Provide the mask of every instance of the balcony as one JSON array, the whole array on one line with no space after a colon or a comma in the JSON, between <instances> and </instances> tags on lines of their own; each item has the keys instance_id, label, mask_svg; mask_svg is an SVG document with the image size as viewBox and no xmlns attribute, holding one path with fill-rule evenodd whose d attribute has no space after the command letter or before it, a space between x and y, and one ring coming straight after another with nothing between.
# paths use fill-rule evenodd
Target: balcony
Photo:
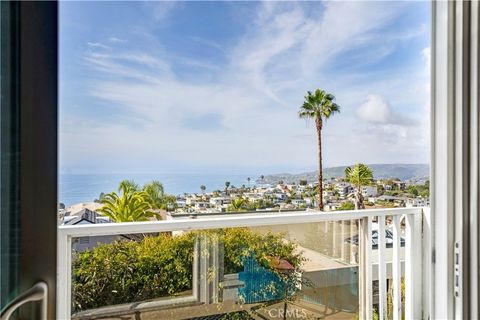
<instances>
[{"instance_id":1,"label":"balcony","mask_svg":"<svg viewBox=\"0 0 480 320\"><path fill-rule=\"evenodd\" d=\"M429 208L399 208L353 211L327 212L297 212L236 214L192 219L188 218L156 222L63 226L59 227L58 240L58 317L62 319L84 319L122 317L128 319L138 316L142 319L219 319L228 315L235 319L302 319L311 318L348 319L352 318L371 319L375 313L382 319L422 318L424 278L427 252L422 225L429 215ZM119 270L123 272L124 278L113 276ZM125 261L118 257L122 253L131 260ZM93 248L103 248L103 258L99 258L100 251Z\"/></svg>"}]
</instances>

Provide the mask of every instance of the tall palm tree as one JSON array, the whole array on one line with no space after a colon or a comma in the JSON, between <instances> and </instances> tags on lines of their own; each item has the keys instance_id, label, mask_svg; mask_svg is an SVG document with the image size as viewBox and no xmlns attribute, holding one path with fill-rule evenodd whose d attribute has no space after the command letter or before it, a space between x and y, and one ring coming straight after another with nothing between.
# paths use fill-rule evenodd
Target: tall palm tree
<instances>
[{"instance_id":1,"label":"tall palm tree","mask_svg":"<svg viewBox=\"0 0 480 320\"><path fill-rule=\"evenodd\" d=\"M355 210L365 209L364 200L362 193L362 186L365 186L371 184L373 180L373 173L372 169L367 166L363 164L359 163L352 167L347 167L345 170L345 174L346 180L354 185L356 189L355 200Z\"/></svg>"},{"instance_id":2,"label":"tall palm tree","mask_svg":"<svg viewBox=\"0 0 480 320\"><path fill-rule=\"evenodd\" d=\"M201 185L200 188L203 194L204 192L205 194L206 186L205 185Z\"/></svg>"},{"instance_id":3,"label":"tall palm tree","mask_svg":"<svg viewBox=\"0 0 480 320\"><path fill-rule=\"evenodd\" d=\"M247 179L248 184L248 188L250 188L250 183L251 179L249 176Z\"/></svg>"},{"instance_id":4,"label":"tall palm tree","mask_svg":"<svg viewBox=\"0 0 480 320\"><path fill-rule=\"evenodd\" d=\"M230 185L230 183L231 182L227 181L225 183L225 192L226 194Z\"/></svg>"},{"instance_id":5,"label":"tall palm tree","mask_svg":"<svg viewBox=\"0 0 480 320\"><path fill-rule=\"evenodd\" d=\"M318 160L319 170L318 181L319 189L318 196L319 194L318 209L323 211L323 187L322 183L323 179L322 156L322 144L321 133L324 122L334 114L340 112L340 106L334 102L335 98L334 95L320 89L318 89L313 92L308 91L303 104L300 108L298 115L301 119L315 119L318 145Z\"/></svg>"}]
</instances>

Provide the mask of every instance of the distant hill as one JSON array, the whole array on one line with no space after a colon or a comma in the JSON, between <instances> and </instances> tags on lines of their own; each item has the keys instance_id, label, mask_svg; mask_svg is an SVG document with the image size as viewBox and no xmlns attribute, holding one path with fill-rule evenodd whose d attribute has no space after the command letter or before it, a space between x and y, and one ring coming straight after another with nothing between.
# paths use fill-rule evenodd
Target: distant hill
<instances>
[{"instance_id":1,"label":"distant hill","mask_svg":"<svg viewBox=\"0 0 480 320\"><path fill-rule=\"evenodd\" d=\"M368 165L373 171L375 180L376 179L398 178L402 180L421 179L428 177L430 168L428 164L370 164ZM305 179L309 182L315 182L317 179L318 173L317 171L307 172L295 174L287 173L282 173L269 175L265 175L263 182L257 177L257 183L263 183L274 184L281 180L282 180L286 183L298 183L298 180ZM343 177L346 166L339 166L337 167L324 168L324 179Z\"/></svg>"}]
</instances>

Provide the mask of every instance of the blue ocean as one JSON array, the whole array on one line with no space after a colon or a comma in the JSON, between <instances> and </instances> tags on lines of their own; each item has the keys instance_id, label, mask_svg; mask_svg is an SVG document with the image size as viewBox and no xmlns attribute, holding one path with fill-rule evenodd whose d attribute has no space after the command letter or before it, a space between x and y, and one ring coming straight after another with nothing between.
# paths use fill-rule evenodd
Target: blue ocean
<instances>
[{"instance_id":1,"label":"blue ocean","mask_svg":"<svg viewBox=\"0 0 480 320\"><path fill-rule=\"evenodd\" d=\"M225 187L225 181L229 181L234 186L239 187L243 185L248 185L247 178L251 177L251 186L258 175L236 174L203 174L199 173L151 174L126 174L59 174L59 202L63 203L67 206L83 202L89 202L98 198L101 192L106 193L117 191L119 182L125 179L134 180L137 184L142 185L153 180L159 180L163 185L166 193L176 195L187 193L201 192L200 186L205 184L207 193L218 189L223 190Z\"/></svg>"}]
</instances>

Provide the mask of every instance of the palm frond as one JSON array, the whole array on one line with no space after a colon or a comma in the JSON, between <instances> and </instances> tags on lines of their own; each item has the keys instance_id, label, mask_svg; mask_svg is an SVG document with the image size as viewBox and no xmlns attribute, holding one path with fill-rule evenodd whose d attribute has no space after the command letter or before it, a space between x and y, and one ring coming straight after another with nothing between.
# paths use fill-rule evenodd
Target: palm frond
<instances>
[{"instance_id":1,"label":"palm frond","mask_svg":"<svg viewBox=\"0 0 480 320\"><path fill-rule=\"evenodd\" d=\"M314 92L308 91L306 96L304 97L304 101L298 112L299 118L304 119L314 119L318 118L323 119L327 119L336 113L340 112L340 107L338 104L334 103L335 97L334 95L320 89L316 89Z\"/></svg>"}]
</instances>

